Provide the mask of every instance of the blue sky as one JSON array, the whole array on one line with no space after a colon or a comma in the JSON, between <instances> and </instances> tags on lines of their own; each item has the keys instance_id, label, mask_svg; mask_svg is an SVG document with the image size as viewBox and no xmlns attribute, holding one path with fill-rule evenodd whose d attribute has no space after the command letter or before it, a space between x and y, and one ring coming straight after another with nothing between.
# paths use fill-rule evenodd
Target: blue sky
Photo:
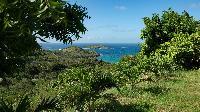
<instances>
[{"instance_id":1,"label":"blue sky","mask_svg":"<svg viewBox=\"0 0 200 112\"><path fill-rule=\"evenodd\" d=\"M191 15L195 17L196 19L200 19L200 0L67 0L71 3L76 3L80 5L84 6L88 8L88 15L91 16L91 19L85 21L85 26L86 26L88 30L84 36L83 34L83 38L79 39L76 43L134 43L143 42L140 38L140 32L141 30L144 26L142 19L142 18L146 16L150 17L153 13L162 13L163 10L168 10L166 9L171 8L176 11L181 12L185 10ZM51 42L56 42L53 40L51 40Z\"/></svg>"}]
</instances>

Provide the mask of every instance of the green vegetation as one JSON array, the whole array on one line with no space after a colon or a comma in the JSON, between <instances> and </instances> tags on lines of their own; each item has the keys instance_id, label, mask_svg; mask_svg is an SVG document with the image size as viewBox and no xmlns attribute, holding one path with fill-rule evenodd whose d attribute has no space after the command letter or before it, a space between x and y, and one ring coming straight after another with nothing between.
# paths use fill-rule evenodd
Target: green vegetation
<instances>
[{"instance_id":1,"label":"green vegetation","mask_svg":"<svg viewBox=\"0 0 200 112\"><path fill-rule=\"evenodd\" d=\"M127 85L123 87L120 88L120 91L116 90L115 88L105 91L106 93L113 94L114 96L120 104L120 105L112 104L112 102L109 102L110 105L104 110L110 110L114 109L114 111L119 111L119 112L127 109L131 109L127 111L140 111L144 112L151 111L149 112L156 111L154 112L163 111L171 111L175 112L179 111L190 112L195 112L199 111L199 96L199 85L200 79L199 81L200 71L198 70L196 71L178 71L165 78L164 77L160 78L155 81L143 81L139 83L138 83L132 87L131 85Z\"/></svg>"},{"instance_id":2,"label":"green vegetation","mask_svg":"<svg viewBox=\"0 0 200 112\"><path fill-rule=\"evenodd\" d=\"M60 109L58 108L56 103L58 103L58 100L54 99L56 98L52 99L48 99L50 98L44 99L33 109L30 107L30 102L27 95L26 97L25 95L25 97L21 99L16 107L17 108L13 107L13 104L7 103L6 102L2 100L0 103L1 103L0 107L0 111L3 112L24 112L31 111L36 112L45 111L49 110L54 109L58 111L60 111Z\"/></svg>"},{"instance_id":3,"label":"green vegetation","mask_svg":"<svg viewBox=\"0 0 200 112\"><path fill-rule=\"evenodd\" d=\"M141 38L146 40L145 41L142 50L146 56L153 52L157 49L159 49L161 44L168 42L173 38L175 34L184 33L182 34L187 34L191 35L191 34L196 32L199 31L199 21L197 21L185 11L181 14L178 13L170 9L168 10L163 12L161 16L158 15L160 14L152 14L154 15L150 18L151 17L145 17L143 18L145 26L141 33Z\"/></svg>"},{"instance_id":4,"label":"green vegetation","mask_svg":"<svg viewBox=\"0 0 200 112\"><path fill-rule=\"evenodd\" d=\"M95 58L100 55L96 53L97 52L86 50L84 50L78 47L73 46L57 51L50 51L40 50L36 52L35 51L35 55L29 56L25 65L25 70L21 71L22 73L26 72L25 73L24 75L28 78L37 78L41 77L45 78L57 77L57 75L63 71L63 70L78 66L89 66L92 64L102 64L104 63L99 61ZM17 73L15 77L19 76ZM24 77L23 75L22 77Z\"/></svg>"},{"instance_id":5,"label":"green vegetation","mask_svg":"<svg viewBox=\"0 0 200 112\"><path fill-rule=\"evenodd\" d=\"M58 96L68 105L75 106L76 108L76 110L82 111L86 110L91 111L94 105L94 103L97 99L101 97L101 95L100 93L109 88L116 87L117 87L116 83L111 74L110 74L106 72L102 71L102 69L98 67L94 67L96 68L81 68L71 69L62 74L59 75L58 80L54 85L59 94ZM86 104L86 108L85 106Z\"/></svg>"},{"instance_id":6,"label":"green vegetation","mask_svg":"<svg viewBox=\"0 0 200 112\"><path fill-rule=\"evenodd\" d=\"M80 33L84 33L86 29L83 24L83 20L89 17L84 7L67 3L59 0L54 0L42 1L38 0L32 1L27 0L23 1L19 0L10 1L4 0L0 2L0 44L0 97L2 98L0 102L0 111L5 112L12 112L31 111L35 112L44 111L87 111L91 112L96 111L104 112L106 111L110 112L137 111L143 112L150 111L199 111L199 91L200 63L200 32L199 21L196 20L186 12L179 14L170 9L166 11L160 16L154 13L151 20L148 16L144 18L145 27L142 31L141 37L144 41L141 51L135 56L126 56L118 64L111 64L99 61L95 58L100 55L92 51L84 50L78 47L71 47L57 51L49 51L41 50L36 42L36 38L54 38L65 43L72 42L73 38L80 39Z\"/></svg>"},{"instance_id":7,"label":"green vegetation","mask_svg":"<svg viewBox=\"0 0 200 112\"><path fill-rule=\"evenodd\" d=\"M37 38L43 41L46 38L50 38L65 42L66 43L72 43L73 39L78 39L81 37L80 35L85 33L86 29L83 23L85 19L90 18L87 14L85 7L80 6L76 4L72 5L68 3L61 0L22 0L24 1L18 0L0 0L0 38L1 36L0 43L0 73L1 77L5 77L2 75L8 75L14 73L18 68L23 67L25 56L29 55L39 48L39 46L36 40Z\"/></svg>"}]
</instances>

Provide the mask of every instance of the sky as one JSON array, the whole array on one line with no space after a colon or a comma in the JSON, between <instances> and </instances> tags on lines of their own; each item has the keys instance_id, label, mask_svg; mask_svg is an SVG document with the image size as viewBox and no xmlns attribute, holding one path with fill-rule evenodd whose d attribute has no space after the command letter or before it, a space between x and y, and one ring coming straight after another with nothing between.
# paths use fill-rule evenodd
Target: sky
<instances>
[{"instance_id":1,"label":"sky","mask_svg":"<svg viewBox=\"0 0 200 112\"><path fill-rule=\"evenodd\" d=\"M200 19L200 0L68 0L69 3L76 3L85 7L88 9L88 15L91 16L91 19L87 19L84 23L86 27L89 30L85 33L86 34L81 36L84 37L74 42L77 43L139 43L143 41L140 38L141 31L144 27L143 21L142 18L145 17L151 17L153 13L157 13L161 14L161 12L170 8L180 13L184 11L185 9L191 15L198 20ZM55 40L46 40L50 42L55 42Z\"/></svg>"}]
</instances>

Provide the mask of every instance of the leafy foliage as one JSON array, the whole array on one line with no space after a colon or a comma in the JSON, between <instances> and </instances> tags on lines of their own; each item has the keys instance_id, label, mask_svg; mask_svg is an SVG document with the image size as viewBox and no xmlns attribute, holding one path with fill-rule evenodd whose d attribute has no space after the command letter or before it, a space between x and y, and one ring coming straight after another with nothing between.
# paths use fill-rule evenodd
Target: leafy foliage
<instances>
[{"instance_id":1,"label":"leafy foliage","mask_svg":"<svg viewBox=\"0 0 200 112\"><path fill-rule=\"evenodd\" d=\"M16 112L25 112L29 109L30 105L29 102L30 104L28 97L29 96L24 96L26 97L22 98L18 104L17 109L16 107Z\"/></svg>"},{"instance_id":2,"label":"leafy foliage","mask_svg":"<svg viewBox=\"0 0 200 112\"><path fill-rule=\"evenodd\" d=\"M119 82L120 85L122 85L130 83L132 84L137 82L137 80L142 72L142 70L139 66L135 66L139 63L139 60L136 58L138 57L126 56L124 57L123 57L121 61L117 64L114 67L113 65L113 69L112 73L114 77L115 75L115 79L119 81L116 82Z\"/></svg>"},{"instance_id":3,"label":"leafy foliage","mask_svg":"<svg viewBox=\"0 0 200 112\"><path fill-rule=\"evenodd\" d=\"M91 66L93 63L94 65L98 64L103 63L99 61L95 58L100 55L99 54L95 52L87 50L85 50L81 48L73 46L60 50L55 51L41 50L37 50L39 51L35 52L35 55L30 56L29 55L25 66L25 70L21 72L25 74L23 76L19 76L17 73L15 77L19 77L36 78L40 78L44 77L49 78L53 78L57 77L58 74L66 69L73 68L71 67L86 66Z\"/></svg>"},{"instance_id":4,"label":"leafy foliage","mask_svg":"<svg viewBox=\"0 0 200 112\"><path fill-rule=\"evenodd\" d=\"M154 14L153 15L152 19L145 17L144 19L145 27L142 31L142 38L146 40L143 45L140 53L133 57L129 56L125 57L117 64L116 68L116 72L113 73L117 74L118 73L121 78L120 82L131 83L140 81L141 79L146 81L149 80L153 80L154 76L158 76L165 75L165 76L177 70L184 69L198 69L200 66L200 49L199 45L200 41L199 32L199 22L197 21L191 16L187 12L183 12L181 15L176 12L169 9L168 11L164 11L162 15Z\"/></svg>"},{"instance_id":5,"label":"leafy foliage","mask_svg":"<svg viewBox=\"0 0 200 112\"><path fill-rule=\"evenodd\" d=\"M57 82L53 84L55 88L59 91L59 95L60 99L64 100L66 104L73 106L71 107L75 106L77 111L83 111L90 108L93 104L93 102L101 96L100 93L104 91L105 89L113 87L117 87L115 80L112 77L110 73L105 72L97 67L98 68L77 68L71 69L67 71L63 74L59 75L59 77Z\"/></svg>"},{"instance_id":6,"label":"leafy foliage","mask_svg":"<svg viewBox=\"0 0 200 112\"><path fill-rule=\"evenodd\" d=\"M200 55L199 50L199 21L197 21L185 11L181 14L180 14L176 12L171 9L168 10L163 12L161 16L157 14L153 14L152 18L146 17L144 19L145 27L142 31L142 33L141 38L145 40L144 44L143 44L141 52L136 56L137 60L138 61L131 61L130 63L134 62L134 66L137 66L140 70L138 71L145 71L139 74L147 72L153 73L157 75L162 74L166 74L167 71L173 71L179 69L195 69L199 68L200 64L199 60Z\"/></svg>"},{"instance_id":7,"label":"leafy foliage","mask_svg":"<svg viewBox=\"0 0 200 112\"><path fill-rule=\"evenodd\" d=\"M79 39L81 34L85 33L86 29L83 24L84 19L91 18L87 14L85 7L80 6L76 4L72 5L61 0L33 0L35 1L27 0L1 0L0 3L0 44L0 73L1 75L5 74L9 74L13 72L18 68L24 63L24 57L21 56L26 56L33 52L40 47L36 41L36 37L37 38L43 41L46 38L54 38L57 40L63 41L65 43L71 43L75 39Z\"/></svg>"},{"instance_id":8,"label":"leafy foliage","mask_svg":"<svg viewBox=\"0 0 200 112\"><path fill-rule=\"evenodd\" d=\"M161 48L157 50L153 56L160 57L160 59L162 59L160 62L162 61L162 63L168 63L168 66L171 66L173 63L180 67L187 69L196 69L200 67L200 45L199 47L200 40L200 36L198 32L190 35L188 34L182 34L184 33L177 34L170 40L172 41L166 42L163 44L161 44Z\"/></svg>"},{"instance_id":9,"label":"leafy foliage","mask_svg":"<svg viewBox=\"0 0 200 112\"><path fill-rule=\"evenodd\" d=\"M60 111L60 107L59 109L57 106L59 102L59 100L55 98L53 98L51 99L50 97L46 99L45 98L41 100L41 101L37 106L34 111L35 112L40 112L42 110L51 110L49 109Z\"/></svg>"},{"instance_id":10,"label":"leafy foliage","mask_svg":"<svg viewBox=\"0 0 200 112\"><path fill-rule=\"evenodd\" d=\"M16 108L13 106L14 104L9 103L3 100L1 100L0 105L0 111L3 112L29 112L27 111L31 112L29 111L36 112L40 112L46 110L58 110L59 112L59 108L57 107L57 103L59 103L57 99L55 98L49 99L51 98L44 99L46 98L42 99L42 101L38 103L37 107L33 110L32 108L31 110L30 103L31 103L28 96L26 95L25 94L24 98L21 98L17 106L16 107Z\"/></svg>"},{"instance_id":11,"label":"leafy foliage","mask_svg":"<svg viewBox=\"0 0 200 112\"><path fill-rule=\"evenodd\" d=\"M197 21L185 11L181 14L180 14L176 12L171 9L168 10L163 12L161 16L158 15L160 14L152 14L154 15L150 18L151 17L144 17L144 21L145 27L142 31L141 34L141 38L145 40L145 41L142 48L142 52L146 55L150 55L150 53L155 52L155 50L160 48L160 44L162 44L171 40L174 36L174 34L182 33L186 33L190 34L194 33L198 30L199 24L199 22Z\"/></svg>"}]
</instances>

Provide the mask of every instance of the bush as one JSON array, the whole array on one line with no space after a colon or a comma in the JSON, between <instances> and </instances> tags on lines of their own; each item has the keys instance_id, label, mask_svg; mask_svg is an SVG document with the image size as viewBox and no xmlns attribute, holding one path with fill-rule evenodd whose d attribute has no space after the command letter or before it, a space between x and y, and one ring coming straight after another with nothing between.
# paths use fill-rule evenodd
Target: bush
<instances>
[{"instance_id":1,"label":"bush","mask_svg":"<svg viewBox=\"0 0 200 112\"><path fill-rule=\"evenodd\" d=\"M141 32L141 38L145 40L145 41L142 48L142 53L143 51L145 55L150 55L150 53L155 52L155 50L160 48L160 44L162 44L166 42L169 42L174 36L174 34L185 33L185 34L187 33L190 35L196 32L199 26L199 22L197 21L185 11L180 14L176 12L171 9L168 10L163 12L161 16L158 14L152 14L154 15L150 18L151 17L144 17L144 21L145 27Z\"/></svg>"},{"instance_id":2,"label":"bush","mask_svg":"<svg viewBox=\"0 0 200 112\"><path fill-rule=\"evenodd\" d=\"M135 81L143 75L161 75L166 74L175 70L182 69L198 69L200 66L200 43L199 30L200 32L199 22L197 21L185 11L181 14L180 14L170 9L163 12L161 16L158 14L153 14L152 18L146 17L144 19L145 27L142 31L141 38L145 40L141 50L137 56L133 57L124 57L121 61L117 66L118 71L120 72L122 76L126 76L128 80Z\"/></svg>"},{"instance_id":3,"label":"bush","mask_svg":"<svg viewBox=\"0 0 200 112\"><path fill-rule=\"evenodd\" d=\"M54 89L55 87L59 93L58 97L64 102L64 105L67 105L66 104L71 107L76 107L76 110L82 111L85 110L90 110L93 104L93 102L101 96L100 93L104 91L105 89L113 87L117 87L115 80L113 78L110 73L106 72L105 72L101 69L97 67L95 68L91 67L93 68L75 68L67 70L65 73L59 75L58 80L53 85Z\"/></svg>"},{"instance_id":4,"label":"bush","mask_svg":"<svg viewBox=\"0 0 200 112\"><path fill-rule=\"evenodd\" d=\"M163 61L164 64L168 63L168 66L174 65L175 64L180 67L186 69L198 69L200 66L200 36L198 32L190 35L188 34L178 33L180 34L175 34L174 38L170 41L163 44L161 44L161 48L157 50L153 56L156 56L161 58L165 61Z\"/></svg>"}]
</instances>

